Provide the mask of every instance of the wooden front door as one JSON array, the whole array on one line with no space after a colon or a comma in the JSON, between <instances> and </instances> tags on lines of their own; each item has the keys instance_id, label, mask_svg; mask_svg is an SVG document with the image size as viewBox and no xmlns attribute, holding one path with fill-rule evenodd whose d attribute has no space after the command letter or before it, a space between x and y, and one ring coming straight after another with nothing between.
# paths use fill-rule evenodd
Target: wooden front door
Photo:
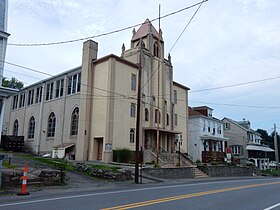
<instances>
[{"instance_id":1,"label":"wooden front door","mask_svg":"<svg viewBox=\"0 0 280 210\"><path fill-rule=\"evenodd\" d=\"M103 138L98 138L97 141L97 160L102 160L103 148Z\"/></svg>"}]
</instances>

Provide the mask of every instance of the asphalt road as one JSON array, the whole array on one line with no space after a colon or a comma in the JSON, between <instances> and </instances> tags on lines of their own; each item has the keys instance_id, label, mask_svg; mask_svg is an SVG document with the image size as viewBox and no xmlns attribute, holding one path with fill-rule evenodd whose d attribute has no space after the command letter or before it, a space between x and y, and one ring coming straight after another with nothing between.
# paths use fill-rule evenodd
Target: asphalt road
<instances>
[{"instance_id":1,"label":"asphalt road","mask_svg":"<svg viewBox=\"0 0 280 210\"><path fill-rule=\"evenodd\" d=\"M55 194L41 192L27 196L20 196L0 197L0 210L13 209L13 210L22 209L35 210L65 209L69 210L76 209L132 209L153 209L168 210L172 209L193 210L232 210L263 210L280 209L280 178L260 178L258 179L251 179L219 181L214 182L210 181L193 183L159 184L140 185L132 184L126 186L120 189L102 190L98 191L70 192Z\"/></svg>"}]
</instances>

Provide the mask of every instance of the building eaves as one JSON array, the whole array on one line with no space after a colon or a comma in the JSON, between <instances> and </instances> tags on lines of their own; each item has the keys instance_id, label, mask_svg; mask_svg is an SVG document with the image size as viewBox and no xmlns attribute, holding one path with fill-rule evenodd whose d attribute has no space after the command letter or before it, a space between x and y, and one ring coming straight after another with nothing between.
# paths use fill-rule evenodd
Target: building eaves
<instances>
[{"instance_id":1,"label":"building eaves","mask_svg":"<svg viewBox=\"0 0 280 210\"><path fill-rule=\"evenodd\" d=\"M139 68L137 64L134 63L122 58L118 56L113 54L108 54L110 55L107 55L98 59L94 60L93 59L93 64L98 64L106 61L110 59L110 58L114 58L118 61L125 64L137 69Z\"/></svg>"},{"instance_id":2,"label":"building eaves","mask_svg":"<svg viewBox=\"0 0 280 210\"><path fill-rule=\"evenodd\" d=\"M177 82L173 81L173 85L177 86L188 91L189 90L191 89Z\"/></svg>"}]
</instances>

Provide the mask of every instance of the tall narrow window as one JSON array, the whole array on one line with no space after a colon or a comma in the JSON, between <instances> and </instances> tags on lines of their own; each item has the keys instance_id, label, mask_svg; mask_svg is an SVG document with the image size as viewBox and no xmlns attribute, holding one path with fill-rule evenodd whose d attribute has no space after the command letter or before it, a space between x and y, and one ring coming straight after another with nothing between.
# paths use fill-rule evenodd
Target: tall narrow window
<instances>
[{"instance_id":1,"label":"tall narrow window","mask_svg":"<svg viewBox=\"0 0 280 210\"><path fill-rule=\"evenodd\" d=\"M29 89L28 96L28 103L26 104L31 105L33 104L34 96L34 89L30 90Z\"/></svg>"},{"instance_id":2,"label":"tall narrow window","mask_svg":"<svg viewBox=\"0 0 280 210\"><path fill-rule=\"evenodd\" d=\"M81 84L81 73L74 75L68 77L68 87L67 94L73 94L77 92L80 92Z\"/></svg>"},{"instance_id":3,"label":"tall narrow window","mask_svg":"<svg viewBox=\"0 0 280 210\"><path fill-rule=\"evenodd\" d=\"M166 117L166 124L168 127L169 123L169 114L167 112Z\"/></svg>"},{"instance_id":4,"label":"tall narrow window","mask_svg":"<svg viewBox=\"0 0 280 210\"><path fill-rule=\"evenodd\" d=\"M48 84L47 85L46 96L46 100L51 100L53 97L53 82Z\"/></svg>"},{"instance_id":5,"label":"tall narrow window","mask_svg":"<svg viewBox=\"0 0 280 210\"><path fill-rule=\"evenodd\" d=\"M174 104L177 104L177 91L175 89L173 92L173 100Z\"/></svg>"},{"instance_id":6,"label":"tall narrow window","mask_svg":"<svg viewBox=\"0 0 280 210\"><path fill-rule=\"evenodd\" d=\"M72 93L76 93L77 79L77 75L74 75L72 81Z\"/></svg>"},{"instance_id":7,"label":"tall narrow window","mask_svg":"<svg viewBox=\"0 0 280 210\"><path fill-rule=\"evenodd\" d=\"M60 79L62 80L57 80L56 83L56 95L55 96L56 98L64 96L63 95L64 81L64 79Z\"/></svg>"},{"instance_id":8,"label":"tall narrow window","mask_svg":"<svg viewBox=\"0 0 280 210\"><path fill-rule=\"evenodd\" d=\"M77 135L78 133L78 129L79 113L79 109L77 106L72 113L71 122L71 135Z\"/></svg>"},{"instance_id":9,"label":"tall narrow window","mask_svg":"<svg viewBox=\"0 0 280 210\"><path fill-rule=\"evenodd\" d=\"M42 87L38 87L37 89L36 87L36 92L35 103L37 103L41 102L42 96Z\"/></svg>"},{"instance_id":10,"label":"tall narrow window","mask_svg":"<svg viewBox=\"0 0 280 210\"><path fill-rule=\"evenodd\" d=\"M154 122L156 123L160 123L160 113L157 108L155 111L155 121Z\"/></svg>"},{"instance_id":11,"label":"tall narrow window","mask_svg":"<svg viewBox=\"0 0 280 210\"><path fill-rule=\"evenodd\" d=\"M54 137L55 135L56 119L55 114L53 112L49 115L48 122L47 137Z\"/></svg>"},{"instance_id":12,"label":"tall narrow window","mask_svg":"<svg viewBox=\"0 0 280 210\"><path fill-rule=\"evenodd\" d=\"M13 98L13 109L17 109L18 101L18 95L15 95Z\"/></svg>"},{"instance_id":13,"label":"tall narrow window","mask_svg":"<svg viewBox=\"0 0 280 210\"><path fill-rule=\"evenodd\" d=\"M28 132L28 138L30 139L34 139L35 127L35 118L32 116L30 119L29 123Z\"/></svg>"},{"instance_id":14,"label":"tall narrow window","mask_svg":"<svg viewBox=\"0 0 280 210\"><path fill-rule=\"evenodd\" d=\"M149 121L149 112L147 108L145 108L145 121Z\"/></svg>"},{"instance_id":15,"label":"tall narrow window","mask_svg":"<svg viewBox=\"0 0 280 210\"><path fill-rule=\"evenodd\" d=\"M20 94L19 108L24 107L25 101L25 93L24 93Z\"/></svg>"},{"instance_id":16,"label":"tall narrow window","mask_svg":"<svg viewBox=\"0 0 280 210\"><path fill-rule=\"evenodd\" d=\"M136 91L136 75L135 74L131 74L131 90Z\"/></svg>"},{"instance_id":17,"label":"tall narrow window","mask_svg":"<svg viewBox=\"0 0 280 210\"><path fill-rule=\"evenodd\" d=\"M130 143L134 143L135 133L134 129L130 129Z\"/></svg>"},{"instance_id":18,"label":"tall narrow window","mask_svg":"<svg viewBox=\"0 0 280 210\"><path fill-rule=\"evenodd\" d=\"M157 57L160 57L160 50L159 46L157 42L155 42L153 48L153 55Z\"/></svg>"},{"instance_id":19,"label":"tall narrow window","mask_svg":"<svg viewBox=\"0 0 280 210\"><path fill-rule=\"evenodd\" d=\"M66 93L71 94L72 86L72 76L69 76L68 79L68 92Z\"/></svg>"},{"instance_id":20,"label":"tall narrow window","mask_svg":"<svg viewBox=\"0 0 280 210\"><path fill-rule=\"evenodd\" d=\"M136 107L135 103L131 103L130 115L131 117L135 117L136 111Z\"/></svg>"},{"instance_id":21,"label":"tall narrow window","mask_svg":"<svg viewBox=\"0 0 280 210\"><path fill-rule=\"evenodd\" d=\"M14 122L13 129L13 134L14 136L18 136L18 132L19 124L17 118Z\"/></svg>"},{"instance_id":22,"label":"tall narrow window","mask_svg":"<svg viewBox=\"0 0 280 210\"><path fill-rule=\"evenodd\" d=\"M79 73L78 76L77 88L77 92L80 92L81 86L81 73Z\"/></svg>"}]
</instances>

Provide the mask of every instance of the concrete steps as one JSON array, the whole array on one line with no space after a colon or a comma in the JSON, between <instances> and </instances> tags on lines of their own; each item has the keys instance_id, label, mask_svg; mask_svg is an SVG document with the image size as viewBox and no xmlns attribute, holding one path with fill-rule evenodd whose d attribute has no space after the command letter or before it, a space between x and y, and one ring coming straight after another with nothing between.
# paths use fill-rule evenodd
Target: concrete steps
<instances>
[{"instance_id":1,"label":"concrete steps","mask_svg":"<svg viewBox=\"0 0 280 210\"><path fill-rule=\"evenodd\" d=\"M205 178L209 177L209 176L197 168L193 168L194 178L194 179Z\"/></svg>"}]
</instances>

